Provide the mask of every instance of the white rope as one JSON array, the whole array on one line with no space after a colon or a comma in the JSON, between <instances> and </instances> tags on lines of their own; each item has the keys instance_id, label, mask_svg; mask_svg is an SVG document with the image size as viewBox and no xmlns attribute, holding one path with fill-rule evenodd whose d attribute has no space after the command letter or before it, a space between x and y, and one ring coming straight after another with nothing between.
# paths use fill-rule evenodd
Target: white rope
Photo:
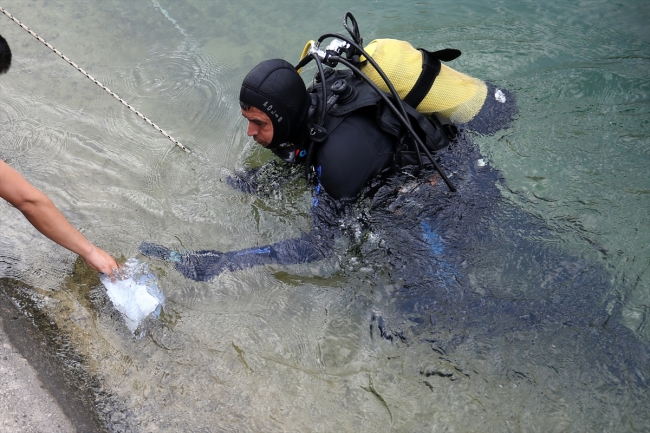
<instances>
[{"instance_id":1,"label":"white rope","mask_svg":"<svg viewBox=\"0 0 650 433\"><path fill-rule=\"evenodd\" d=\"M116 99L137 115L143 120L165 136L183 150L189 153L189 150L182 144L150 120L112 91L93 77L46 41L30 29L1 7L0 6L0 11L42 43L64 60Z\"/></svg>"}]
</instances>

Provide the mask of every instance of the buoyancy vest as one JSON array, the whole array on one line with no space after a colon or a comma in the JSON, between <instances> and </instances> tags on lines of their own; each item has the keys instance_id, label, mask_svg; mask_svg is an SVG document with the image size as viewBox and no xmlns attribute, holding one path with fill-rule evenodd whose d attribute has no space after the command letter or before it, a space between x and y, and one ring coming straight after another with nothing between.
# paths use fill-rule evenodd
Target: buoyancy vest
<instances>
[{"instance_id":1,"label":"buoyancy vest","mask_svg":"<svg viewBox=\"0 0 650 433\"><path fill-rule=\"evenodd\" d=\"M307 163L314 158L313 152L318 152L318 143L323 143L332 132L352 113L362 110L373 112L378 128L396 138L396 145L394 163L396 167L418 164L414 141L410 138L405 126L377 92L369 84L349 70L337 70L325 67L325 86L321 82L318 73L315 82L308 88L312 101L312 112L309 117L315 122L310 126L310 138L316 145L311 148ZM435 115L427 116L408 105L404 104L405 109L414 130L431 153L446 147L455 140L458 131L456 126ZM328 102L323 126L314 121L320 117L321 102L323 98Z\"/></svg>"}]
</instances>

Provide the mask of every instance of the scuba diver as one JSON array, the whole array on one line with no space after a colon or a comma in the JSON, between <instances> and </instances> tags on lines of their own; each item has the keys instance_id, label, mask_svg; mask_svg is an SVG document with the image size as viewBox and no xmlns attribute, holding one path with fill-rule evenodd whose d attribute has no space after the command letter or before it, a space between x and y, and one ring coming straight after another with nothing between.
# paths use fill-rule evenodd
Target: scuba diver
<instances>
[{"instance_id":1,"label":"scuba diver","mask_svg":"<svg viewBox=\"0 0 650 433\"><path fill-rule=\"evenodd\" d=\"M612 277L604 265L560 250L556 226L525 212L501 193L507 186L500 172L487 163L468 133L490 134L508 127L516 112L515 99L508 91L457 72L441 63L455 58L460 52L448 49L431 53L396 40L376 40L363 49L355 22L349 39L339 35L324 35L306 51L296 67L279 59L263 61L244 78L239 96L242 114L248 121L247 134L290 166L303 168L312 189L312 229L300 237L237 251L176 251L144 241L139 250L145 255L170 261L186 278L206 282L221 274L267 264L287 265L312 262L333 256L336 238L348 236L348 251L366 270L352 274L361 278L364 290L342 291L340 305L367 314L371 341L414 346L430 353L430 364L419 370L425 385L430 376L452 380L482 374L463 354L463 350L477 350L489 360L502 358L501 346L523 340L522 370L541 363L570 373L573 362L599 379L602 386L637 395L635 401L645 398L650 374L650 348L643 344L621 322L621 302L612 286ZM273 163L229 176L229 184L247 193L263 193ZM298 72L309 61L315 61L318 73L307 89ZM591 382L562 384L576 389L591 388ZM320 44L327 37L337 38L321 51ZM341 63L350 70L334 68Z\"/></svg>"},{"instance_id":2,"label":"scuba diver","mask_svg":"<svg viewBox=\"0 0 650 433\"><path fill-rule=\"evenodd\" d=\"M331 257L341 236L350 240L345 255L354 257L359 265L342 263L343 273L349 269L361 278L368 294L358 290L342 291L339 306L367 313L371 339L397 345L431 345L431 364L422 369L423 380L438 373L452 380L476 374L459 349L478 341L489 358L498 358L503 339L532 334L525 358L532 364L548 356L545 346L535 341L551 340L571 353L566 359L597 373L605 361L611 377L604 381L610 387L628 386L635 394L648 388L650 348L641 344L622 323L621 301L612 298L611 276L603 266L559 250L556 228L520 209L501 194L506 183L499 171L489 165L468 135L460 130L451 144L437 153L440 168L451 175L456 192L451 192L437 169L428 164L415 176L416 166L393 169L390 164L362 186L355 200L335 199L329 192L325 172L336 165L325 165L326 159L315 158L316 173L313 197L311 230L299 237L264 246L226 252L211 250L180 252L146 242L139 247L143 254L169 261L184 277L197 281L208 281L221 274L267 264L287 265L312 262ZM245 193L265 193L265 166L230 177L229 183ZM241 111L252 122L247 132L268 149L276 135L269 133L275 125L252 109ZM261 77L273 80L267 69L271 64L290 77L295 77L282 61L268 61L253 69L244 81L246 85ZM244 107L264 106L244 94L242 100ZM381 152L375 153L365 161L381 161ZM449 370L436 371L439 365L454 366ZM580 347L580 352L565 347L572 343ZM290 110L282 110L277 117L289 116ZM300 157L299 145L290 154ZM320 150L331 144L325 140Z\"/></svg>"},{"instance_id":3,"label":"scuba diver","mask_svg":"<svg viewBox=\"0 0 650 433\"><path fill-rule=\"evenodd\" d=\"M185 277L198 281L206 281L225 271L233 271L270 263L287 264L307 263L328 257L335 238L339 235L331 210L355 202L373 179L385 179L399 172L423 172L433 166L452 192L457 190L432 155L458 141L459 126L481 133L490 133L508 126L516 110L515 101L510 92L453 70L441 62L456 59L460 54L459 50L448 49L432 52L414 48L406 42L388 39L374 40L364 50L355 19L349 12L343 22L351 38L336 34L324 34L317 43L309 42L297 67L281 59L266 60L254 67L243 80L239 96L242 115L248 120L247 135L287 163L304 165L306 177L313 186L313 229L299 238L260 247L228 252L209 250L182 253L144 242L139 249L143 254L171 261ZM251 192L256 188L259 169L229 177L229 183L238 189ZM307 88L298 72L312 59L316 64L318 71L311 86ZM325 50L320 50L320 42L329 37L335 38ZM333 69L339 64L347 66L346 70ZM382 68L393 76L388 78Z\"/></svg>"}]
</instances>

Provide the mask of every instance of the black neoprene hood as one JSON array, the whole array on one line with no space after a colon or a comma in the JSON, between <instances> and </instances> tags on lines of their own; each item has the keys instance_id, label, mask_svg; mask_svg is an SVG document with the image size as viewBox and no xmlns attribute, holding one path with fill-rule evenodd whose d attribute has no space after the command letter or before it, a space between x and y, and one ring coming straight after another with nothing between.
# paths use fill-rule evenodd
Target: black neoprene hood
<instances>
[{"instance_id":1,"label":"black neoprene hood","mask_svg":"<svg viewBox=\"0 0 650 433\"><path fill-rule=\"evenodd\" d=\"M272 121L274 132L272 140L267 148L272 149L283 143L289 142L294 143L303 135L302 133L307 127L306 123L310 100L303 81L293 66L284 60L280 59L264 60L250 71L243 81L240 92L240 103L257 108L267 114Z\"/></svg>"}]
</instances>

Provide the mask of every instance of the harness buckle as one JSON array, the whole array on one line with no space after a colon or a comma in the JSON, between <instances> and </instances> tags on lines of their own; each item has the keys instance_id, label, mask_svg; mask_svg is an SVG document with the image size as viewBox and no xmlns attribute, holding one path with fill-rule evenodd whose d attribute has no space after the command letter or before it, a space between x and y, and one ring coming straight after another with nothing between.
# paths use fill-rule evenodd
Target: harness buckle
<instances>
[{"instance_id":1,"label":"harness buckle","mask_svg":"<svg viewBox=\"0 0 650 433\"><path fill-rule=\"evenodd\" d=\"M320 125L316 124L312 124L309 131L310 139L315 142L322 143L327 138L328 134L328 133L327 129Z\"/></svg>"}]
</instances>

